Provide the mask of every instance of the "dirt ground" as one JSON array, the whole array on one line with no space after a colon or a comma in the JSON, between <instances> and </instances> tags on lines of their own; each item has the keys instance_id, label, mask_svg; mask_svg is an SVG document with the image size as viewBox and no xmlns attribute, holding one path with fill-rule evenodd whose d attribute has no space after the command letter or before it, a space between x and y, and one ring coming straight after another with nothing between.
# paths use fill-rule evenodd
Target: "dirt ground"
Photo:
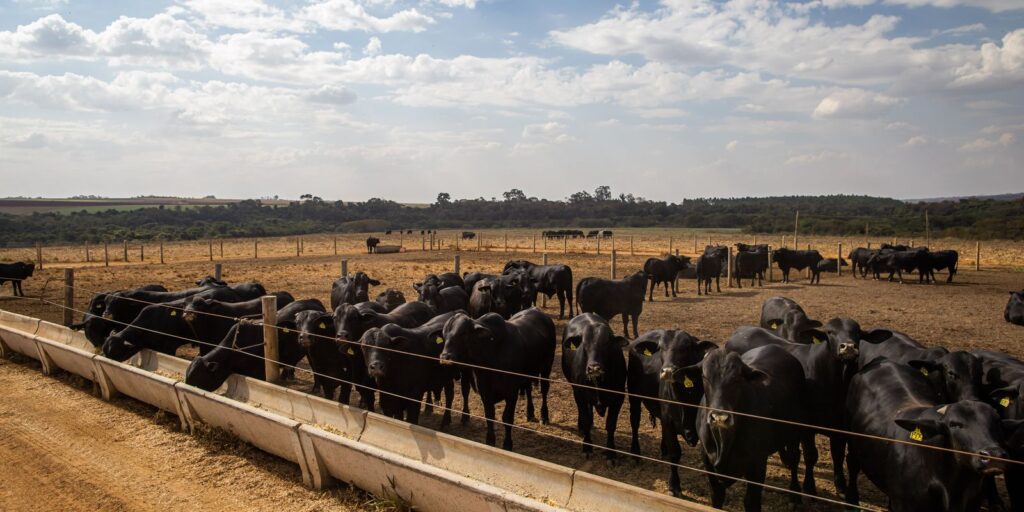
<instances>
[{"instance_id":1,"label":"dirt ground","mask_svg":"<svg viewBox=\"0 0 1024 512\"><path fill-rule=\"evenodd\" d=\"M722 343L737 326L757 323L762 301L779 294L798 300L812 317L825 321L838 315L857 319L865 328L884 327L904 332L925 343L957 348L1002 350L1018 357L1024 356L1024 329L1004 322L1002 315L1008 291L1024 288L1024 273L1011 267L975 272L963 264L954 284L917 285L915 274L907 284L854 280L846 271L842 277L823 275L821 285L809 286L802 280L790 284L772 283L761 287L728 288L723 278L721 294L697 298L694 281L681 280L679 297L666 299L660 289L641 315L640 330L677 327L703 339ZM667 491L668 467L653 461L606 463L602 457L584 460L577 441L575 408L568 385L551 386L551 425L527 423L522 403L517 412L516 423L547 435L514 430L515 451L661 492ZM331 282L338 272L338 258L332 255L293 257L224 260L224 278L231 282L259 280L271 291L288 290L298 299L314 297L328 303ZM109 268L90 266L76 270L76 307L83 310L91 290L107 290L158 282L179 290L212 270L210 262L123 265ZM394 286L413 298L412 284L427 273L450 271L454 251L415 252L390 255L348 254L350 271L362 270L383 282L375 291ZM265 462L272 457L238 446L239 453L219 451L217 457L236 456L236 466L249 459L257 467L233 478L240 488L290 485L296 494L288 500L301 508L346 506L345 498L309 493L296 484L296 469L289 464ZM50 393L70 393L90 402L65 413L57 408L37 410L33 396L15 397L4 402L10 416L25 417L18 424L40 429L53 428L72 429L95 411L111 408L77 390L48 385ZM530 249L524 252L462 252L462 271L499 271L506 260L514 258L542 259ZM550 254L549 261L571 264L576 278L609 275L608 255ZM60 271L50 266L24 285L27 294L57 300L61 293ZM104 467L109 471L122 471L115 466L134 464L136 457L126 453L116 435L90 442L90 451L115 454ZM0 307L59 322L61 312L53 306L2 296ZM112 499L126 490L114 480L93 482L97 489L86 486L68 486L62 492L94 499ZM832 486L827 441L819 437L821 456L817 476L820 496L839 499ZM685 497L707 503L706 479L696 472L681 470ZM202 443L158 423L151 444L169 447ZM660 430L652 428L645 418L640 431L643 454L657 457ZM450 433L482 442L484 424L475 420L466 425L453 424ZM645 257L618 254L619 276L639 270ZM861 487L865 504L885 507L885 498L865 478ZM618 447L629 449L628 412L623 408L616 437ZM768 483L785 488L788 481L776 458L771 459ZM787 495L769 491L764 498L768 510L789 508ZM216 462L201 468L211 456L192 458L189 472L220 473ZM728 493L726 508L741 508L743 487L735 484ZM683 465L702 467L696 449L684 448ZM25 371L17 365L0 365L0 379ZM131 406L116 404L141 423L149 423L149 416L131 412ZM437 429L441 419L436 415L421 418L424 425ZM308 389L311 379L300 371L298 387ZM807 508L826 511L835 507L814 501ZM478 398L470 397L471 411L482 416ZM604 429L595 427L594 442L603 443ZM548 301L547 312L557 315L557 300ZM552 378L564 381L556 362ZM617 333L622 327L618 317L611 322ZM8 464L0 473L21 472ZM35 375L29 382L54 382ZM32 443L23 443L26 451L34 450ZM154 496L172 492L154 489ZM68 469L79 463L68 458Z\"/></svg>"}]
</instances>

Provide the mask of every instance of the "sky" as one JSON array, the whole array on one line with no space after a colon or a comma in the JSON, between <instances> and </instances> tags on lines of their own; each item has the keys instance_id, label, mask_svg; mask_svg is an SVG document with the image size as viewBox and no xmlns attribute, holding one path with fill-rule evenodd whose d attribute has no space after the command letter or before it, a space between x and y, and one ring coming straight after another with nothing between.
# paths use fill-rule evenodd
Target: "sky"
<instances>
[{"instance_id":1,"label":"sky","mask_svg":"<svg viewBox=\"0 0 1024 512\"><path fill-rule=\"evenodd\" d=\"M534 197L561 199L576 191L609 185L614 192L673 202L687 198L820 194L858 194L910 198L1024 192L1024 0L670 0L637 2L509 0L0 0L0 195L59 197L88 194L116 197L147 195L296 198L302 194L353 201L379 197L404 202L432 202L440 191L457 198L496 197L515 187Z\"/></svg>"}]
</instances>

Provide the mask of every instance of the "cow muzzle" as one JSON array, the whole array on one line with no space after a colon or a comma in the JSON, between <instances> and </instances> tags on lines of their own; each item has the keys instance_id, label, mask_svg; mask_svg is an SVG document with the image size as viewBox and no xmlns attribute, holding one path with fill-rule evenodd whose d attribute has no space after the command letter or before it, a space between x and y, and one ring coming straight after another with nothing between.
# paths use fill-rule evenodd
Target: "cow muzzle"
<instances>
[{"instance_id":1,"label":"cow muzzle","mask_svg":"<svg viewBox=\"0 0 1024 512\"><path fill-rule=\"evenodd\" d=\"M859 350L856 343L850 342L843 342L838 345L838 350L839 358L844 361L849 361L855 359L859 356Z\"/></svg>"},{"instance_id":2,"label":"cow muzzle","mask_svg":"<svg viewBox=\"0 0 1024 512\"><path fill-rule=\"evenodd\" d=\"M666 366L661 369L660 376L660 380L670 381L674 380L676 374L678 370L675 366Z\"/></svg>"},{"instance_id":3,"label":"cow muzzle","mask_svg":"<svg viewBox=\"0 0 1024 512\"><path fill-rule=\"evenodd\" d=\"M592 380L600 378L604 375L604 370L602 366L598 364L589 364L586 369L586 374L588 378Z\"/></svg>"},{"instance_id":4,"label":"cow muzzle","mask_svg":"<svg viewBox=\"0 0 1024 512\"><path fill-rule=\"evenodd\" d=\"M976 462L980 470L983 475L995 475L1002 474L1006 468L1006 461L993 459L1006 459L1007 453L1001 447L994 447L977 451L978 456Z\"/></svg>"},{"instance_id":5,"label":"cow muzzle","mask_svg":"<svg viewBox=\"0 0 1024 512\"><path fill-rule=\"evenodd\" d=\"M442 352L439 357L439 361L441 365L451 365L455 363L450 353Z\"/></svg>"},{"instance_id":6,"label":"cow muzzle","mask_svg":"<svg viewBox=\"0 0 1024 512\"><path fill-rule=\"evenodd\" d=\"M724 429L731 427L731 415L724 412L717 411L709 413L708 422L713 427Z\"/></svg>"},{"instance_id":7,"label":"cow muzzle","mask_svg":"<svg viewBox=\"0 0 1024 512\"><path fill-rule=\"evenodd\" d=\"M183 317L184 321L189 322L187 323L192 323L195 321L196 317L196 313L192 311L188 311L184 313Z\"/></svg>"}]
</instances>

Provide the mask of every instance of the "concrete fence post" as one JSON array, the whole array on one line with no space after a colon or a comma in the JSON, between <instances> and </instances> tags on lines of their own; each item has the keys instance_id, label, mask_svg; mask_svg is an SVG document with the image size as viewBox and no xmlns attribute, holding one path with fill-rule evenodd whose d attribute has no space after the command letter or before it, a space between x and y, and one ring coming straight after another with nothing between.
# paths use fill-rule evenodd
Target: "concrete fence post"
<instances>
[{"instance_id":1,"label":"concrete fence post","mask_svg":"<svg viewBox=\"0 0 1024 512\"><path fill-rule=\"evenodd\" d=\"M613 248L611 252L610 269L610 274L612 280L617 278L616 252Z\"/></svg>"},{"instance_id":2,"label":"concrete fence post","mask_svg":"<svg viewBox=\"0 0 1024 512\"><path fill-rule=\"evenodd\" d=\"M219 281L222 280L222 272L223 270L222 263L215 263L214 268L214 275L215 279Z\"/></svg>"},{"instance_id":3,"label":"concrete fence post","mask_svg":"<svg viewBox=\"0 0 1024 512\"><path fill-rule=\"evenodd\" d=\"M277 316L277 297L272 295L262 296L263 331L264 347L265 381L272 383L277 383L280 379L278 333L276 324Z\"/></svg>"},{"instance_id":4,"label":"concrete fence post","mask_svg":"<svg viewBox=\"0 0 1024 512\"><path fill-rule=\"evenodd\" d=\"M461 259L460 255L456 254L455 256L454 254L454 273L455 273L461 277Z\"/></svg>"},{"instance_id":5,"label":"concrete fence post","mask_svg":"<svg viewBox=\"0 0 1024 512\"><path fill-rule=\"evenodd\" d=\"M542 307L545 308L547 307L547 295L542 293L541 295L542 299ZM543 255L542 260L542 264L544 265L548 265L548 254L545 252Z\"/></svg>"},{"instance_id":6,"label":"concrete fence post","mask_svg":"<svg viewBox=\"0 0 1024 512\"><path fill-rule=\"evenodd\" d=\"M346 259L341 259L340 262L340 277L344 277L348 275L348 260Z\"/></svg>"},{"instance_id":7,"label":"concrete fence post","mask_svg":"<svg viewBox=\"0 0 1024 512\"><path fill-rule=\"evenodd\" d=\"M108 242L104 242L104 261L105 267L109 267L109 244Z\"/></svg>"},{"instance_id":8,"label":"concrete fence post","mask_svg":"<svg viewBox=\"0 0 1024 512\"><path fill-rule=\"evenodd\" d=\"M74 322L74 269L70 268L64 268L64 298L63 321L63 326L71 326Z\"/></svg>"}]
</instances>

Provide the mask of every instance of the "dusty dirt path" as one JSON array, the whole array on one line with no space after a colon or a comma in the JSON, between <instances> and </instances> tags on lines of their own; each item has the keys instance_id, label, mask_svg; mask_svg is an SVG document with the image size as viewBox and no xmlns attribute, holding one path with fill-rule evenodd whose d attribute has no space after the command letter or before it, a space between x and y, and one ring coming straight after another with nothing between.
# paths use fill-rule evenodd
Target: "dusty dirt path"
<instances>
[{"instance_id":1,"label":"dusty dirt path","mask_svg":"<svg viewBox=\"0 0 1024 512\"><path fill-rule=\"evenodd\" d=\"M279 510L285 505L289 511L347 511L364 509L369 495L347 489L318 492L303 488L298 468L219 433L200 432L192 436L177 430L175 419L137 402L124 398L107 403L91 395L91 383L70 377L52 378L40 375L37 362L21 360L0 360L0 389L4 390L0 411L0 510L137 511L162 510Z\"/></svg>"}]
</instances>

